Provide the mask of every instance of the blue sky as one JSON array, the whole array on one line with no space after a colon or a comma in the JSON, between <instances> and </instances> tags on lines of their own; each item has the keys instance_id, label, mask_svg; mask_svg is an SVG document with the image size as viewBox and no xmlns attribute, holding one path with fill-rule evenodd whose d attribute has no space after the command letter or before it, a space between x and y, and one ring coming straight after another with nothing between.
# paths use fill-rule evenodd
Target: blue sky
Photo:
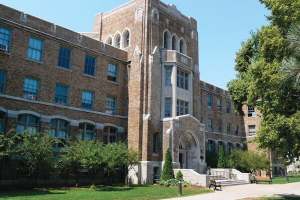
<instances>
[{"instance_id":1,"label":"blue sky","mask_svg":"<svg viewBox=\"0 0 300 200\"><path fill-rule=\"evenodd\" d=\"M199 43L199 51L201 79L207 82L222 88L226 88L226 83L235 77L234 64L235 54L241 47L240 43L250 37L249 31L261 28L261 26L269 23L265 16L269 15L269 11L257 0L165 0L162 1L169 4L175 4L180 11L187 16L191 16L198 21ZM87 32L92 30L95 15L100 12L106 12L116 7L125 3L130 0L72 0L0 0L1 3L60 25L75 31L82 32Z\"/></svg>"}]
</instances>

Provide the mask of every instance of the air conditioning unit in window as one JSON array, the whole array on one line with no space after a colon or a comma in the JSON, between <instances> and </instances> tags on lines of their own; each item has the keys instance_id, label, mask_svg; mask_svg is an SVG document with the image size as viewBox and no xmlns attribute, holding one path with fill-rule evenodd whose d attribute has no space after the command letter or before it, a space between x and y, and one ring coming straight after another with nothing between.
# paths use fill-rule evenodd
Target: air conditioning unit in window
<instances>
[{"instance_id":1,"label":"air conditioning unit in window","mask_svg":"<svg viewBox=\"0 0 300 200\"><path fill-rule=\"evenodd\" d=\"M0 44L0 51L5 52L9 51L8 50L8 46L6 45Z\"/></svg>"},{"instance_id":2,"label":"air conditioning unit in window","mask_svg":"<svg viewBox=\"0 0 300 200\"><path fill-rule=\"evenodd\" d=\"M26 94L25 93L24 98L31 100L34 100L34 95Z\"/></svg>"}]
</instances>

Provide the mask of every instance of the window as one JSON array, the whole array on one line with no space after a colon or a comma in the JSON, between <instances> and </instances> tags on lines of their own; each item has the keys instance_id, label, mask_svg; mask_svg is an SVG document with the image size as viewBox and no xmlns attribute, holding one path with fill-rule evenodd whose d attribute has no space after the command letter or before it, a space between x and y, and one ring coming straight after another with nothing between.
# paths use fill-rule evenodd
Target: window
<instances>
[{"instance_id":1,"label":"window","mask_svg":"<svg viewBox=\"0 0 300 200\"><path fill-rule=\"evenodd\" d=\"M55 96L55 103L58 104L67 105L68 97L68 87L63 86L59 85L56 85Z\"/></svg>"},{"instance_id":2,"label":"window","mask_svg":"<svg viewBox=\"0 0 300 200\"><path fill-rule=\"evenodd\" d=\"M161 179L161 175L160 172L159 167L154 167L153 170L153 183L155 184Z\"/></svg>"},{"instance_id":3,"label":"window","mask_svg":"<svg viewBox=\"0 0 300 200\"><path fill-rule=\"evenodd\" d=\"M91 76L95 76L95 57L93 57L86 55L85 60L85 64L84 73Z\"/></svg>"},{"instance_id":4,"label":"window","mask_svg":"<svg viewBox=\"0 0 300 200\"><path fill-rule=\"evenodd\" d=\"M0 49L4 49L7 52L11 51L10 50L11 34L11 30L3 27L0 27Z\"/></svg>"},{"instance_id":5,"label":"window","mask_svg":"<svg viewBox=\"0 0 300 200\"><path fill-rule=\"evenodd\" d=\"M238 143L236 145L237 150L238 149L242 146Z\"/></svg>"},{"instance_id":6,"label":"window","mask_svg":"<svg viewBox=\"0 0 300 200\"><path fill-rule=\"evenodd\" d=\"M188 83L189 81L189 77L188 79L189 74L179 70L177 70L177 87L187 90L189 89L188 87L189 83Z\"/></svg>"},{"instance_id":7,"label":"window","mask_svg":"<svg viewBox=\"0 0 300 200\"><path fill-rule=\"evenodd\" d=\"M95 126L91 124L87 123L80 123L79 126L79 132L80 130L79 138L83 140L85 140L92 141L94 138L95 130Z\"/></svg>"},{"instance_id":8,"label":"window","mask_svg":"<svg viewBox=\"0 0 300 200\"><path fill-rule=\"evenodd\" d=\"M165 31L164 36L164 49L168 49L169 45L169 40L168 42L170 35L168 31Z\"/></svg>"},{"instance_id":9,"label":"window","mask_svg":"<svg viewBox=\"0 0 300 200\"><path fill-rule=\"evenodd\" d=\"M69 123L66 121L59 119L52 119L50 123L51 123L51 133L52 137L55 137L61 140L62 143L58 143L54 146L59 148L63 147L66 142L68 135L69 127Z\"/></svg>"},{"instance_id":10,"label":"window","mask_svg":"<svg viewBox=\"0 0 300 200\"><path fill-rule=\"evenodd\" d=\"M32 60L38 61L40 62L42 61L43 45L43 41L35 38L31 37L29 41L29 45L27 57L28 58Z\"/></svg>"},{"instance_id":11,"label":"window","mask_svg":"<svg viewBox=\"0 0 300 200\"><path fill-rule=\"evenodd\" d=\"M66 69L70 69L71 53L71 49L66 48L62 47L60 47L59 54L58 63L58 67L61 67Z\"/></svg>"},{"instance_id":12,"label":"window","mask_svg":"<svg viewBox=\"0 0 300 200\"><path fill-rule=\"evenodd\" d=\"M255 108L251 106L248 106L248 117L256 117Z\"/></svg>"},{"instance_id":13,"label":"window","mask_svg":"<svg viewBox=\"0 0 300 200\"><path fill-rule=\"evenodd\" d=\"M222 100L221 99L217 99L217 108L219 112L222 112Z\"/></svg>"},{"instance_id":14,"label":"window","mask_svg":"<svg viewBox=\"0 0 300 200\"><path fill-rule=\"evenodd\" d=\"M83 91L82 94L82 108L88 109L92 110L93 108L93 93L85 91Z\"/></svg>"},{"instance_id":15,"label":"window","mask_svg":"<svg viewBox=\"0 0 300 200\"><path fill-rule=\"evenodd\" d=\"M235 135L239 135L239 126L236 126L235 133Z\"/></svg>"},{"instance_id":16,"label":"window","mask_svg":"<svg viewBox=\"0 0 300 200\"><path fill-rule=\"evenodd\" d=\"M230 154L231 153L233 148L233 144L232 143L228 143L228 153Z\"/></svg>"},{"instance_id":17,"label":"window","mask_svg":"<svg viewBox=\"0 0 300 200\"><path fill-rule=\"evenodd\" d=\"M181 38L180 43L180 53L185 54L186 54L186 44L183 38L182 40Z\"/></svg>"},{"instance_id":18,"label":"window","mask_svg":"<svg viewBox=\"0 0 300 200\"><path fill-rule=\"evenodd\" d=\"M211 153L215 152L215 142L212 140L208 140L208 152Z\"/></svg>"},{"instance_id":19,"label":"window","mask_svg":"<svg viewBox=\"0 0 300 200\"><path fill-rule=\"evenodd\" d=\"M159 137L159 133L154 133L153 138L153 153L158 153L158 149Z\"/></svg>"},{"instance_id":20,"label":"window","mask_svg":"<svg viewBox=\"0 0 300 200\"><path fill-rule=\"evenodd\" d=\"M5 72L1 72L0 70L0 94L4 94L5 86L6 73Z\"/></svg>"},{"instance_id":21,"label":"window","mask_svg":"<svg viewBox=\"0 0 300 200\"><path fill-rule=\"evenodd\" d=\"M112 127L105 127L104 129L104 133L103 142L106 144L111 143L118 142L118 130L116 128Z\"/></svg>"},{"instance_id":22,"label":"window","mask_svg":"<svg viewBox=\"0 0 300 200\"><path fill-rule=\"evenodd\" d=\"M212 96L208 95L207 98L207 103L208 109L212 109L213 105L212 100Z\"/></svg>"},{"instance_id":23,"label":"window","mask_svg":"<svg viewBox=\"0 0 300 200\"><path fill-rule=\"evenodd\" d=\"M222 121L220 122L219 123L219 133L223 133L223 125Z\"/></svg>"},{"instance_id":24,"label":"window","mask_svg":"<svg viewBox=\"0 0 300 200\"><path fill-rule=\"evenodd\" d=\"M32 100L38 100L38 96L39 82L38 80L27 78L25 78L24 86L23 91L24 98Z\"/></svg>"},{"instance_id":25,"label":"window","mask_svg":"<svg viewBox=\"0 0 300 200\"><path fill-rule=\"evenodd\" d=\"M229 104L226 105L226 110L227 114L230 114L231 112L231 105Z\"/></svg>"},{"instance_id":26,"label":"window","mask_svg":"<svg viewBox=\"0 0 300 200\"><path fill-rule=\"evenodd\" d=\"M6 114L5 113L0 111L0 133L3 133L4 131L5 124L5 120Z\"/></svg>"},{"instance_id":27,"label":"window","mask_svg":"<svg viewBox=\"0 0 300 200\"><path fill-rule=\"evenodd\" d=\"M225 143L223 141L219 141L218 144L218 146L219 150L221 146L225 152Z\"/></svg>"},{"instance_id":28,"label":"window","mask_svg":"<svg viewBox=\"0 0 300 200\"><path fill-rule=\"evenodd\" d=\"M26 114L22 115L19 115L18 118L16 130L16 132L20 134L27 130L28 131L32 133L36 133L38 131L39 123L39 118L35 116L31 115L27 115Z\"/></svg>"},{"instance_id":29,"label":"window","mask_svg":"<svg viewBox=\"0 0 300 200\"><path fill-rule=\"evenodd\" d=\"M108 64L108 80L110 81L117 82L117 69L118 69L117 65L112 64Z\"/></svg>"},{"instance_id":30,"label":"window","mask_svg":"<svg viewBox=\"0 0 300 200\"><path fill-rule=\"evenodd\" d=\"M256 135L256 126L254 125L250 125L249 127L248 125L249 135L249 136L253 136Z\"/></svg>"},{"instance_id":31,"label":"window","mask_svg":"<svg viewBox=\"0 0 300 200\"><path fill-rule=\"evenodd\" d=\"M177 101L177 116L179 116L189 114L189 103L184 101L178 100Z\"/></svg>"},{"instance_id":32,"label":"window","mask_svg":"<svg viewBox=\"0 0 300 200\"><path fill-rule=\"evenodd\" d=\"M110 35L106 40L106 44L112 45L112 37Z\"/></svg>"},{"instance_id":33,"label":"window","mask_svg":"<svg viewBox=\"0 0 300 200\"><path fill-rule=\"evenodd\" d=\"M176 50L176 37L174 35L172 38L172 50Z\"/></svg>"},{"instance_id":34,"label":"window","mask_svg":"<svg viewBox=\"0 0 300 200\"><path fill-rule=\"evenodd\" d=\"M209 132L213 132L213 120L212 119L208 119L208 130Z\"/></svg>"},{"instance_id":35,"label":"window","mask_svg":"<svg viewBox=\"0 0 300 200\"><path fill-rule=\"evenodd\" d=\"M130 32L127 30L124 35L124 48L125 48L130 46Z\"/></svg>"},{"instance_id":36,"label":"window","mask_svg":"<svg viewBox=\"0 0 300 200\"><path fill-rule=\"evenodd\" d=\"M111 98L107 97L106 100L106 113L114 115L116 114L116 100L115 98Z\"/></svg>"},{"instance_id":37,"label":"window","mask_svg":"<svg viewBox=\"0 0 300 200\"><path fill-rule=\"evenodd\" d=\"M115 46L118 48L122 47L121 46L121 36L119 33L116 37L115 42Z\"/></svg>"},{"instance_id":38,"label":"window","mask_svg":"<svg viewBox=\"0 0 300 200\"><path fill-rule=\"evenodd\" d=\"M172 68L170 67L166 67L165 70L165 86L171 86L172 84L171 80L172 74Z\"/></svg>"},{"instance_id":39,"label":"window","mask_svg":"<svg viewBox=\"0 0 300 200\"><path fill-rule=\"evenodd\" d=\"M170 98L165 98L165 117L172 117L172 99Z\"/></svg>"},{"instance_id":40,"label":"window","mask_svg":"<svg viewBox=\"0 0 300 200\"><path fill-rule=\"evenodd\" d=\"M231 134L231 124L228 124L227 129L227 134Z\"/></svg>"}]
</instances>

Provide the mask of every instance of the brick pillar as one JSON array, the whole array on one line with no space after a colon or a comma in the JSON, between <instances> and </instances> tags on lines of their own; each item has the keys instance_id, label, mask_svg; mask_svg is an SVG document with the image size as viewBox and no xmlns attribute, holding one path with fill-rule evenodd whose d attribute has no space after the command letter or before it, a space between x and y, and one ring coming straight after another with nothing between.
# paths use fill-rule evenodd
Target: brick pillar
<instances>
[{"instance_id":1,"label":"brick pillar","mask_svg":"<svg viewBox=\"0 0 300 200\"><path fill-rule=\"evenodd\" d=\"M47 133L51 131L51 123L50 122L42 121L40 123L40 131L41 133L46 132L47 132Z\"/></svg>"},{"instance_id":2,"label":"brick pillar","mask_svg":"<svg viewBox=\"0 0 300 200\"><path fill-rule=\"evenodd\" d=\"M95 139L100 142L104 142L103 139L104 130L102 129L96 129L95 135Z\"/></svg>"}]
</instances>

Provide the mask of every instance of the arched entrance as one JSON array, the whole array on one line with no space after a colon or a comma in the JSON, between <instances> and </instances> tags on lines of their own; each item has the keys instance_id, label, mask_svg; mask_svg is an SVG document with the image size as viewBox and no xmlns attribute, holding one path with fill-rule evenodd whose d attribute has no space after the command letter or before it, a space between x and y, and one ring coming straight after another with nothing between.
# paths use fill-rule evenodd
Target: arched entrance
<instances>
[{"instance_id":1,"label":"arched entrance","mask_svg":"<svg viewBox=\"0 0 300 200\"><path fill-rule=\"evenodd\" d=\"M198 169L198 165L200 161L200 149L198 140L194 135L193 133L188 132L181 136L181 138L179 144L178 160L180 164L180 168L183 169Z\"/></svg>"}]
</instances>

